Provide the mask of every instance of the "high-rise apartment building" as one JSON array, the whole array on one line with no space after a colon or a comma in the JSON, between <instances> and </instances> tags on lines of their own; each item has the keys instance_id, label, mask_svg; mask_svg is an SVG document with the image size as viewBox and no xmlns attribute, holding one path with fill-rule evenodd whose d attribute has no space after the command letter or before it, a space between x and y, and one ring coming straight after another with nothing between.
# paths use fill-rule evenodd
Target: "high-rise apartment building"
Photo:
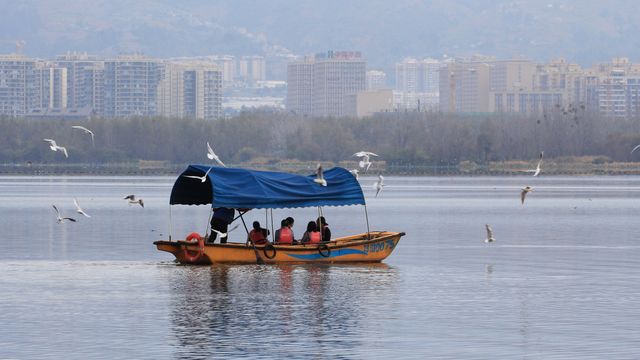
<instances>
[{"instance_id":1,"label":"high-rise apartment building","mask_svg":"<svg viewBox=\"0 0 640 360\"><path fill-rule=\"evenodd\" d=\"M413 58L405 58L403 61L395 64L396 76L395 96L396 102L396 107L403 109L427 109L434 110L438 108L439 98L439 71L442 64L437 60L428 58L420 60Z\"/></svg>"},{"instance_id":2,"label":"high-rise apartment building","mask_svg":"<svg viewBox=\"0 0 640 360\"><path fill-rule=\"evenodd\" d=\"M239 60L238 67L238 73L241 79L242 80L250 84L254 84L258 81L266 81L266 67L265 58L262 56L244 56Z\"/></svg>"},{"instance_id":3,"label":"high-rise apartment building","mask_svg":"<svg viewBox=\"0 0 640 360\"><path fill-rule=\"evenodd\" d=\"M385 89L387 88L387 76L385 72L378 70L370 70L366 72L366 91Z\"/></svg>"},{"instance_id":4,"label":"high-rise apartment building","mask_svg":"<svg viewBox=\"0 0 640 360\"><path fill-rule=\"evenodd\" d=\"M37 75L39 78L36 82L39 86L37 93L38 104L29 110L29 112L38 111L38 112L49 109L66 109L68 105L67 78L67 69L53 66L52 64L46 64L40 63L37 70Z\"/></svg>"},{"instance_id":5,"label":"high-rise apartment building","mask_svg":"<svg viewBox=\"0 0 640 360\"><path fill-rule=\"evenodd\" d=\"M2 55L0 58L0 115L19 116L23 116L27 114L29 110L40 106L41 102L40 94L41 88L40 82L41 77L36 60L28 58L22 55Z\"/></svg>"},{"instance_id":6,"label":"high-rise apartment building","mask_svg":"<svg viewBox=\"0 0 640 360\"><path fill-rule=\"evenodd\" d=\"M159 101L159 113L166 116L171 116L202 119L209 120L221 117L222 113L222 73L216 65L210 62L185 61L165 63L164 74L158 93Z\"/></svg>"},{"instance_id":7,"label":"high-rise apartment building","mask_svg":"<svg viewBox=\"0 0 640 360\"><path fill-rule=\"evenodd\" d=\"M55 63L57 67L66 68L67 72L67 107L75 109L90 109L91 112L98 114L103 114L104 72L104 61L98 59L85 53L69 53L56 57Z\"/></svg>"},{"instance_id":8,"label":"high-rise apartment building","mask_svg":"<svg viewBox=\"0 0 640 360\"><path fill-rule=\"evenodd\" d=\"M114 59L106 60L104 64L104 115L108 117L147 116L157 115L159 111L158 106L158 90L163 74L163 64L156 60L137 55L123 56Z\"/></svg>"},{"instance_id":9,"label":"high-rise apartment building","mask_svg":"<svg viewBox=\"0 0 640 360\"><path fill-rule=\"evenodd\" d=\"M303 114L312 114L313 110L313 81L314 57L306 57L290 62L287 66L287 89L286 108L294 113Z\"/></svg>"},{"instance_id":10,"label":"high-rise apartment building","mask_svg":"<svg viewBox=\"0 0 640 360\"><path fill-rule=\"evenodd\" d=\"M468 113L489 112L490 67L489 63L492 59L474 57L474 58L446 63L440 70L439 75L440 110L444 112L464 112Z\"/></svg>"},{"instance_id":11,"label":"high-rise apartment building","mask_svg":"<svg viewBox=\"0 0 640 360\"><path fill-rule=\"evenodd\" d=\"M324 117L332 116L339 117L346 115L345 102L345 96L366 90L366 81L365 77L366 69L366 62L362 57L360 52L348 51L327 51L329 52L316 55L313 70L313 96L312 103L313 115Z\"/></svg>"}]
</instances>

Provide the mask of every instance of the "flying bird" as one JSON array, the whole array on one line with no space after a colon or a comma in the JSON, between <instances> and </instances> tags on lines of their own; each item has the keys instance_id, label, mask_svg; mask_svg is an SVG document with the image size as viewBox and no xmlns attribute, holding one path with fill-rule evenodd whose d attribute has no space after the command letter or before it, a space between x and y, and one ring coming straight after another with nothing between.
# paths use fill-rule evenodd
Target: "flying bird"
<instances>
[{"instance_id":1,"label":"flying bird","mask_svg":"<svg viewBox=\"0 0 640 360\"><path fill-rule=\"evenodd\" d=\"M378 195L382 190L385 185L384 186L383 180L384 182L384 177L381 175L379 175L378 180L373 185L373 187L376 191L376 196L375 194L376 198Z\"/></svg>"},{"instance_id":2,"label":"flying bird","mask_svg":"<svg viewBox=\"0 0 640 360\"><path fill-rule=\"evenodd\" d=\"M73 125L72 128L81 130L88 134L90 134L92 142L93 145L94 143L94 133L90 130L85 127L77 125Z\"/></svg>"},{"instance_id":3,"label":"flying bird","mask_svg":"<svg viewBox=\"0 0 640 360\"><path fill-rule=\"evenodd\" d=\"M534 191L534 188L530 186L525 186L527 187L522 188L521 195L521 203L524 204L525 198L527 194L528 193Z\"/></svg>"},{"instance_id":4,"label":"flying bird","mask_svg":"<svg viewBox=\"0 0 640 360\"><path fill-rule=\"evenodd\" d=\"M237 224L234 226L225 233L219 231L215 229L212 229L213 232L217 233L220 238L222 238L227 237L228 233L229 233L238 228L239 224Z\"/></svg>"},{"instance_id":5,"label":"flying bird","mask_svg":"<svg viewBox=\"0 0 640 360\"><path fill-rule=\"evenodd\" d=\"M73 218L67 217L63 217L58 209L55 205L52 205L53 209L55 210L57 219L56 218L57 223L64 223L66 219L67 220L73 222L77 222L77 220Z\"/></svg>"},{"instance_id":6,"label":"flying bird","mask_svg":"<svg viewBox=\"0 0 640 360\"><path fill-rule=\"evenodd\" d=\"M327 183L323 176L323 170L321 165L319 163L317 166L316 179L314 179L314 182L319 184L323 186L327 186Z\"/></svg>"},{"instance_id":7,"label":"flying bird","mask_svg":"<svg viewBox=\"0 0 640 360\"><path fill-rule=\"evenodd\" d=\"M493 232L491 227L489 226L491 225L486 224L485 227L486 227L487 237L485 240L485 243L490 243L495 241L495 239L493 236Z\"/></svg>"},{"instance_id":8,"label":"flying bird","mask_svg":"<svg viewBox=\"0 0 640 360\"><path fill-rule=\"evenodd\" d=\"M632 149L631 154L633 154L636 150L640 148L640 144L636 146Z\"/></svg>"},{"instance_id":9,"label":"flying bird","mask_svg":"<svg viewBox=\"0 0 640 360\"><path fill-rule=\"evenodd\" d=\"M221 166L226 167L226 166L219 158L215 153L209 143L207 141L207 151L208 149L207 157L212 160L214 160L221 165Z\"/></svg>"},{"instance_id":10,"label":"flying bird","mask_svg":"<svg viewBox=\"0 0 640 360\"><path fill-rule=\"evenodd\" d=\"M203 183L206 182L207 178L207 177L209 173L213 167L210 167L204 175L204 176L187 175L183 175L183 177L198 179Z\"/></svg>"},{"instance_id":11,"label":"flying bird","mask_svg":"<svg viewBox=\"0 0 640 360\"><path fill-rule=\"evenodd\" d=\"M128 195L123 198L123 199L128 200L128 202L130 205L137 204L144 208L144 204L142 199L136 199L135 195L131 194L133 195Z\"/></svg>"},{"instance_id":12,"label":"flying bird","mask_svg":"<svg viewBox=\"0 0 640 360\"><path fill-rule=\"evenodd\" d=\"M56 141L52 139L44 139L44 141L49 142L49 146L51 150L56 152L59 150L64 154L67 159L68 157L68 153L66 148L61 146L57 145Z\"/></svg>"},{"instance_id":13,"label":"flying bird","mask_svg":"<svg viewBox=\"0 0 640 360\"><path fill-rule=\"evenodd\" d=\"M77 213L82 215L88 218L92 217L86 213L80 206L78 203L77 199L74 198L74 203L76 207L76 211Z\"/></svg>"},{"instance_id":14,"label":"flying bird","mask_svg":"<svg viewBox=\"0 0 640 360\"><path fill-rule=\"evenodd\" d=\"M531 170L527 170L527 172L531 172L535 173L533 175L534 177L539 175L541 171L541 166L543 161L543 157L544 151L540 152L539 161L538 161L536 169Z\"/></svg>"},{"instance_id":15,"label":"flying bird","mask_svg":"<svg viewBox=\"0 0 640 360\"><path fill-rule=\"evenodd\" d=\"M349 171L356 179L357 181L359 178L358 169L354 169Z\"/></svg>"},{"instance_id":16,"label":"flying bird","mask_svg":"<svg viewBox=\"0 0 640 360\"><path fill-rule=\"evenodd\" d=\"M365 169L365 173L368 170L372 163L370 160L371 155L372 156L376 156L377 157L378 155L374 153L365 151L361 151L351 155L362 159L359 162L359 167Z\"/></svg>"}]
</instances>

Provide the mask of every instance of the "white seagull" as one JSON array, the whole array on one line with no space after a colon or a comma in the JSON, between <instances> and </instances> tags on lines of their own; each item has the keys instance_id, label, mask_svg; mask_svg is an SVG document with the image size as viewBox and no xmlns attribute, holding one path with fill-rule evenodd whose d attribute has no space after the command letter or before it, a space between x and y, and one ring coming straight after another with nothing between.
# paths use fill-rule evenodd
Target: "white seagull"
<instances>
[{"instance_id":1,"label":"white seagull","mask_svg":"<svg viewBox=\"0 0 640 360\"><path fill-rule=\"evenodd\" d=\"M49 146L52 151L56 151L60 150L64 154L67 159L68 157L68 153L66 148L61 146L57 145L56 141L51 139L44 139L44 141L49 142Z\"/></svg>"},{"instance_id":2,"label":"white seagull","mask_svg":"<svg viewBox=\"0 0 640 360\"><path fill-rule=\"evenodd\" d=\"M368 170L372 163L370 160L370 156L375 156L377 157L378 155L374 153L365 151L361 151L351 155L354 156L362 158L359 162L359 167L361 168L365 168L365 172L368 171Z\"/></svg>"},{"instance_id":3,"label":"white seagull","mask_svg":"<svg viewBox=\"0 0 640 360\"><path fill-rule=\"evenodd\" d=\"M208 149L207 157L212 160L214 160L220 164L221 166L226 167L226 166L219 158L214 152L209 143L207 141L207 151Z\"/></svg>"},{"instance_id":4,"label":"white seagull","mask_svg":"<svg viewBox=\"0 0 640 360\"><path fill-rule=\"evenodd\" d=\"M144 204L142 199L137 199L136 200L135 195L131 194L124 197L123 199L128 200L128 202L130 205L134 204L138 204L142 207L144 208Z\"/></svg>"},{"instance_id":5,"label":"white seagull","mask_svg":"<svg viewBox=\"0 0 640 360\"><path fill-rule=\"evenodd\" d=\"M237 224L234 226L225 233L223 233L217 230L213 229L211 230L216 233L217 233L220 238L222 238L227 237L228 233L229 233L238 228L239 224Z\"/></svg>"},{"instance_id":6,"label":"white seagull","mask_svg":"<svg viewBox=\"0 0 640 360\"><path fill-rule=\"evenodd\" d=\"M357 181L359 178L358 169L354 169L349 171L356 179Z\"/></svg>"},{"instance_id":7,"label":"white seagull","mask_svg":"<svg viewBox=\"0 0 640 360\"><path fill-rule=\"evenodd\" d=\"M81 130L88 134L90 134L92 140L92 144L94 144L94 133L90 130L85 127L77 125L73 125L72 128Z\"/></svg>"},{"instance_id":8,"label":"white seagull","mask_svg":"<svg viewBox=\"0 0 640 360\"><path fill-rule=\"evenodd\" d=\"M56 212L57 219L57 223L64 223L65 220L68 220L72 222L77 222L77 220L73 218L67 217L62 217L60 212L56 206L54 205L52 205L53 208Z\"/></svg>"},{"instance_id":9,"label":"white seagull","mask_svg":"<svg viewBox=\"0 0 640 360\"><path fill-rule=\"evenodd\" d=\"M76 211L77 213L82 215L88 218L92 217L86 213L79 205L77 199L74 198L74 203L76 207Z\"/></svg>"},{"instance_id":10,"label":"white seagull","mask_svg":"<svg viewBox=\"0 0 640 360\"><path fill-rule=\"evenodd\" d=\"M319 163L317 166L316 179L314 179L314 182L319 184L323 186L327 186L327 183L323 176L323 170L321 165Z\"/></svg>"},{"instance_id":11,"label":"white seagull","mask_svg":"<svg viewBox=\"0 0 640 360\"><path fill-rule=\"evenodd\" d=\"M486 242L484 243L490 243L495 241L495 239L493 236L493 232L491 227L489 227L491 226L487 224L485 225L487 233L487 237L484 241Z\"/></svg>"},{"instance_id":12,"label":"white seagull","mask_svg":"<svg viewBox=\"0 0 640 360\"><path fill-rule=\"evenodd\" d=\"M521 203L524 204L525 198L527 194L528 193L534 191L534 188L530 186L525 186L527 187L522 188L521 195Z\"/></svg>"},{"instance_id":13,"label":"white seagull","mask_svg":"<svg viewBox=\"0 0 640 360\"><path fill-rule=\"evenodd\" d=\"M209 173L213 167L210 167L204 175L204 176L187 175L183 175L183 177L198 179L203 183L206 182L207 178L207 177Z\"/></svg>"},{"instance_id":14,"label":"white seagull","mask_svg":"<svg viewBox=\"0 0 640 360\"><path fill-rule=\"evenodd\" d=\"M531 172L535 173L533 175L534 177L539 175L541 171L541 166L543 161L543 157L544 151L540 152L539 161L538 161L536 169L528 170L527 171L527 172Z\"/></svg>"},{"instance_id":15,"label":"white seagull","mask_svg":"<svg viewBox=\"0 0 640 360\"><path fill-rule=\"evenodd\" d=\"M378 181L375 182L372 187L376 190L376 196L375 194L376 198L378 195L382 190L385 185L384 186L383 180L384 182L384 177L381 175L378 176Z\"/></svg>"},{"instance_id":16,"label":"white seagull","mask_svg":"<svg viewBox=\"0 0 640 360\"><path fill-rule=\"evenodd\" d=\"M636 150L640 148L640 144L636 146L632 149L631 154L633 154Z\"/></svg>"}]
</instances>

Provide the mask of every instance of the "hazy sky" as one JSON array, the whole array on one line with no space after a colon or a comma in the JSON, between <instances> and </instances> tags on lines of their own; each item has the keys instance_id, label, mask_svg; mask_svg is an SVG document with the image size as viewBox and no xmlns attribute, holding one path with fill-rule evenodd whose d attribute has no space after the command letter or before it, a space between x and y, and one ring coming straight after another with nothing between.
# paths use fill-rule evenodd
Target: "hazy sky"
<instances>
[{"instance_id":1,"label":"hazy sky","mask_svg":"<svg viewBox=\"0 0 640 360\"><path fill-rule=\"evenodd\" d=\"M232 0L188 0L184 1L154 0L34 0L28 1L0 0L0 53L14 52L16 40L25 40L24 53L31 56L48 57L68 51L78 50L106 56L126 52L139 51L157 57L220 54L298 54L313 53L329 49L360 49L372 65L386 66L406 56L433 57L479 53L503 58L522 55L541 62L559 56L587 65L616 56L627 56L636 60L640 55L639 37L640 17L636 15L637 2L633 0L600 1L466 0L427 1L413 0L366 0L344 1L275 0L267 1Z\"/></svg>"}]
</instances>

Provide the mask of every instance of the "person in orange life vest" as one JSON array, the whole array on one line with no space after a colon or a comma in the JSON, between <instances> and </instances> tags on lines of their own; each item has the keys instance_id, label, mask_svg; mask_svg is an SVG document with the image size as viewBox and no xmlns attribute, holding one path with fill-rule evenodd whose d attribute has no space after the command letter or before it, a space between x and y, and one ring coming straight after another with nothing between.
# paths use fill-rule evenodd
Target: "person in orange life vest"
<instances>
[{"instance_id":1,"label":"person in orange life vest","mask_svg":"<svg viewBox=\"0 0 640 360\"><path fill-rule=\"evenodd\" d=\"M252 242L256 245L262 245L267 243L267 237L269 234L269 230L261 227L259 221L253 221L253 229L249 233L247 239L247 243Z\"/></svg>"},{"instance_id":2,"label":"person in orange life vest","mask_svg":"<svg viewBox=\"0 0 640 360\"><path fill-rule=\"evenodd\" d=\"M303 235L302 239L301 240L302 244L309 244L307 243L313 244L320 243L320 233L317 229L317 225L314 221L310 221L307 226L307 230Z\"/></svg>"},{"instance_id":3,"label":"person in orange life vest","mask_svg":"<svg viewBox=\"0 0 640 360\"><path fill-rule=\"evenodd\" d=\"M295 244L295 241L293 237L293 233L289 226L289 222L286 218L281 221L281 228L275 231L275 242L278 244Z\"/></svg>"},{"instance_id":4,"label":"person in orange life vest","mask_svg":"<svg viewBox=\"0 0 640 360\"><path fill-rule=\"evenodd\" d=\"M324 216L319 216L316 223L318 230L321 234L321 241L324 242L329 242L331 239L331 232L325 219Z\"/></svg>"},{"instance_id":5,"label":"person in orange life vest","mask_svg":"<svg viewBox=\"0 0 640 360\"><path fill-rule=\"evenodd\" d=\"M212 229L216 230L222 233L227 233L228 229L228 225L233 222L235 213L234 209L221 207L219 208L214 208L213 213L210 224ZM210 243L214 243L217 236L216 232L212 231L207 242ZM227 243L227 237L221 237L220 243Z\"/></svg>"}]
</instances>

